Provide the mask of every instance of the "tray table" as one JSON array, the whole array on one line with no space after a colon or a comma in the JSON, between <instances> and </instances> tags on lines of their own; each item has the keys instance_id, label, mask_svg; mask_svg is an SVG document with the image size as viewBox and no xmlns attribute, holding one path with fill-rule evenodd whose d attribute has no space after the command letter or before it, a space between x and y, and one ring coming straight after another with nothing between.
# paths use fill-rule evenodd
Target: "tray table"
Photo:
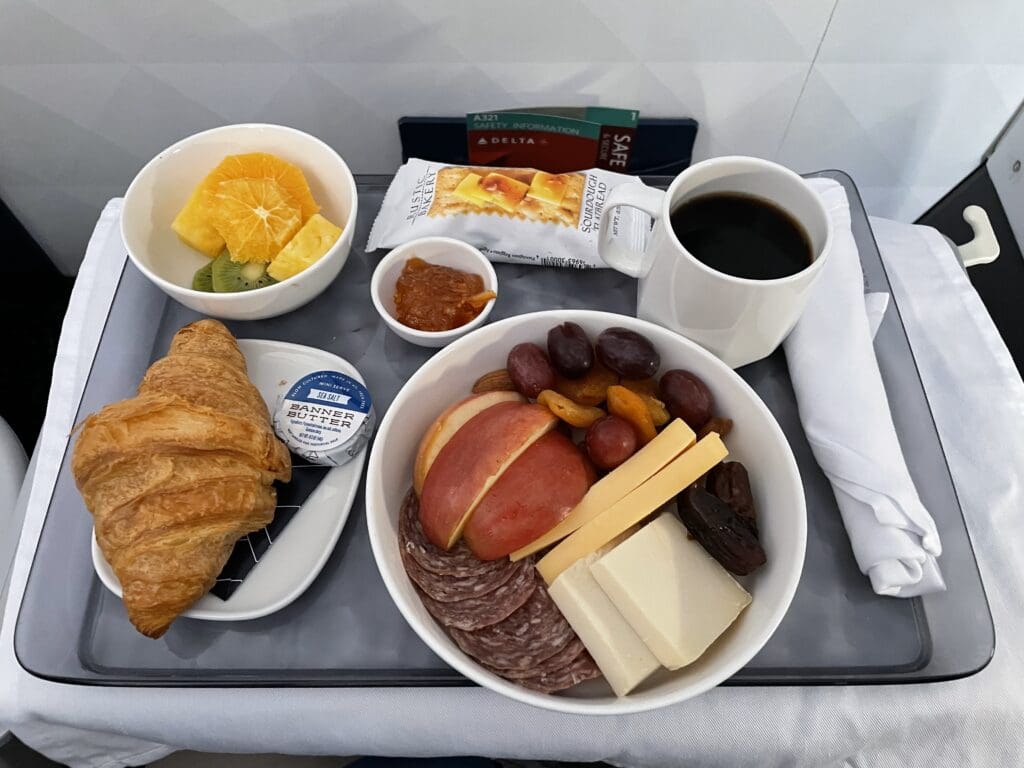
<instances>
[{"instance_id":1,"label":"tray table","mask_svg":"<svg viewBox=\"0 0 1024 768\"><path fill-rule=\"evenodd\" d=\"M406 624L388 596L371 557L361 491L337 548L317 579L300 599L274 615L252 621L224 623L179 619L161 640L151 641L133 631L119 599L104 589L93 572L89 552L91 521L71 478L69 449L53 493L16 626L15 651L20 664L32 675L65 683L126 686L403 686L471 684L433 655ZM986 665L994 650L994 630L981 578L943 452L896 304L883 319L875 344L894 419L915 482L943 537L942 567L949 591L910 600L877 597L857 568L828 482L817 466L802 432L783 352L738 371L768 403L791 443L803 476L809 519L807 557L800 586L786 618L763 650L727 685L908 683L951 679L973 674ZM362 372L381 414L405 381L433 352L403 342L385 328L369 301L369 278L379 257L361 250L390 177L359 177L360 213L353 249L341 276L322 296L296 312L269 320L228 324L238 337L278 339L320 347L346 358ZM163 355L175 330L199 316L168 298L126 262L79 408L78 419L109 402L131 395L150 361ZM501 292L491 319L556 307L594 308L634 315L636 282L612 270L577 271L497 264ZM837 179L848 192L867 290L889 292L889 283L856 188L845 173L829 171L814 175Z\"/></svg>"}]
</instances>

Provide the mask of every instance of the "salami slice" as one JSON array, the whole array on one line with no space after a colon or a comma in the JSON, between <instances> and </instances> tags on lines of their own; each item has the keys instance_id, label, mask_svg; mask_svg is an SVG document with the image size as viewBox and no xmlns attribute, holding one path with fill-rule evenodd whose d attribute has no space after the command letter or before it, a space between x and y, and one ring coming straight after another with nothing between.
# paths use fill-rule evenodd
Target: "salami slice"
<instances>
[{"instance_id":1,"label":"salami slice","mask_svg":"<svg viewBox=\"0 0 1024 768\"><path fill-rule=\"evenodd\" d=\"M571 663L558 669L553 670L534 677L522 678L515 680L525 687L545 693L552 693L569 688L587 680L596 678L601 676L601 672L588 652L584 650Z\"/></svg>"},{"instance_id":2,"label":"salami slice","mask_svg":"<svg viewBox=\"0 0 1024 768\"><path fill-rule=\"evenodd\" d=\"M417 498L411 489L402 504L399 521L400 544L403 549L403 557L407 554L413 558L422 569L437 574L462 578L485 575L508 566L510 562L505 558L487 561L481 560L474 555L465 544L460 541L448 551L439 548L427 539L419 519Z\"/></svg>"},{"instance_id":3,"label":"salami slice","mask_svg":"<svg viewBox=\"0 0 1024 768\"><path fill-rule=\"evenodd\" d=\"M493 591L480 596L457 601L443 602L434 599L419 590L421 600L427 609L442 625L468 631L474 631L498 623L506 618L526 603L535 590L537 583L532 562L528 563L524 560L522 565L507 582L498 587Z\"/></svg>"},{"instance_id":4,"label":"salami slice","mask_svg":"<svg viewBox=\"0 0 1024 768\"><path fill-rule=\"evenodd\" d=\"M450 626L449 632L455 641L465 653L492 667L507 670L529 670L562 650L575 638L575 634L548 594L546 588L539 580L533 593L524 605L501 622L469 633Z\"/></svg>"},{"instance_id":5,"label":"salami slice","mask_svg":"<svg viewBox=\"0 0 1024 768\"><path fill-rule=\"evenodd\" d=\"M532 558L513 563L507 558L491 561L481 561L468 553L475 565L467 569L458 564L445 566L446 561L470 562L468 558L459 553L447 552L427 543L431 550L425 549L415 544L416 530L422 537L422 530L419 525L414 494L410 493L405 502L400 516L400 552L406 572L410 578L428 597L440 602L452 602L480 598L495 591L525 569L532 570ZM427 560L432 563L434 569L425 567L420 560Z\"/></svg>"},{"instance_id":6,"label":"salami slice","mask_svg":"<svg viewBox=\"0 0 1024 768\"><path fill-rule=\"evenodd\" d=\"M600 671L547 592L546 586L536 573L532 557L513 563L506 558L489 561L480 560L461 542L448 551L438 548L427 539L420 522L416 495L411 490L403 503L399 519L399 543L403 564L428 612L444 627L463 651L500 676L541 692L555 692L600 675Z\"/></svg>"},{"instance_id":7,"label":"salami slice","mask_svg":"<svg viewBox=\"0 0 1024 768\"><path fill-rule=\"evenodd\" d=\"M575 636L564 648L541 662L537 665L528 669L506 669L493 667L487 664L482 664L496 674L511 680L517 680L532 677L537 677L554 671L573 662L585 649L583 643Z\"/></svg>"},{"instance_id":8,"label":"salami slice","mask_svg":"<svg viewBox=\"0 0 1024 768\"><path fill-rule=\"evenodd\" d=\"M485 596L509 581L519 568L514 564L506 561L504 567L492 570L484 574L459 577L434 573L425 569L403 548L401 552L404 566L411 580L430 597L437 601L444 602L460 601Z\"/></svg>"}]
</instances>

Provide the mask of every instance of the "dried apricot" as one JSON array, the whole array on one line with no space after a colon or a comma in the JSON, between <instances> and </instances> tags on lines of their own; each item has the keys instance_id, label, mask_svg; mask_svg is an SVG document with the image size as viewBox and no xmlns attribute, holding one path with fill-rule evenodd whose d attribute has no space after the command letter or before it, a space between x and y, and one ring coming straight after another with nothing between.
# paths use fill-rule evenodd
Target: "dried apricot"
<instances>
[{"instance_id":1,"label":"dried apricot","mask_svg":"<svg viewBox=\"0 0 1024 768\"><path fill-rule=\"evenodd\" d=\"M657 432L650 412L642 397L624 386L614 385L607 388L607 401L609 412L628 420L635 428L641 444L646 444L656 436Z\"/></svg>"},{"instance_id":2,"label":"dried apricot","mask_svg":"<svg viewBox=\"0 0 1024 768\"><path fill-rule=\"evenodd\" d=\"M569 379L557 375L554 387L555 391L578 404L586 406L597 406L605 401L607 388L618 383L618 376L596 360L591 369L579 379Z\"/></svg>"},{"instance_id":3,"label":"dried apricot","mask_svg":"<svg viewBox=\"0 0 1024 768\"><path fill-rule=\"evenodd\" d=\"M640 395L649 409L648 410L656 427L662 427L672 419L665 404L660 400L653 397Z\"/></svg>"},{"instance_id":4,"label":"dried apricot","mask_svg":"<svg viewBox=\"0 0 1024 768\"><path fill-rule=\"evenodd\" d=\"M656 379L649 378L640 380L622 380L621 385L640 396L650 412L655 427L663 427L671 418L665 403L659 399Z\"/></svg>"},{"instance_id":5,"label":"dried apricot","mask_svg":"<svg viewBox=\"0 0 1024 768\"><path fill-rule=\"evenodd\" d=\"M544 390L537 396L537 402L546 407L561 420L576 428L587 428L607 414L601 409L596 407L582 405L552 390Z\"/></svg>"},{"instance_id":6,"label":"dried apricot","mask_svg":"<svg viewBox=\"0 0 1024 768\"><path fill-rule=\"evenodd\" d=\"M653 376L645 379L624 379L619 383L632 391L642 395L648 395L660 399L660 392L657 381Z\"/></svg>"}]
</instances>

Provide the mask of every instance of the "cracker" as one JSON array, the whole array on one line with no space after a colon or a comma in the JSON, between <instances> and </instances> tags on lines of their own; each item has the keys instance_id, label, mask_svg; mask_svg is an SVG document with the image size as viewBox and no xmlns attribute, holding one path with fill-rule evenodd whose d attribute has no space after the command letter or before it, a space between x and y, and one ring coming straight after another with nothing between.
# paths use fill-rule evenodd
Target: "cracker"
<instances>
[{"instance_id":1,"label":"cracker","mask_svg":"<svg viewBox=\"0 0 1024 768\"><path fill-rule=\"evenodd\" d=\"M563 174L567 179L566 192L558 206L527 196L518 204L513 212L509 212L492 203L480 205L455 197L454 190L468 174L475 173L485 177L487 173L496 172L529 185L537 171L530 169L511 169L492 167L468 167L450 166L439 170L436 175L434 199L428 213L429 217L442 217L479 214L494 215L520 220L554 224L573 228L578 225L584 190L584 174L578 173Z\"/></svg>"}]
</instances>

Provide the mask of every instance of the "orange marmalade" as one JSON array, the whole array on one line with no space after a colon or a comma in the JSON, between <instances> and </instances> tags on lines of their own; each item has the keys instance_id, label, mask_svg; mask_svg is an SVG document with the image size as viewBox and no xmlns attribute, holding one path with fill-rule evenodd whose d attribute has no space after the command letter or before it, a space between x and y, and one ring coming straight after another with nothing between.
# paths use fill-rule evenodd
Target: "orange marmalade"
<instances>
[{"instance_id":1,"label":"orange marmalade","mask_svg":"<svg viewBox=\"0 0 1024 768\"><path fill-rule=\"evenodd\" d=\"M473 320L496 295L494 291L485 291L483 278L479 275L427 262L417 257L412 257L406 263L396 284L394 298L396 309L396 319L405 326L422 331L435 332L455 329Z\"/></svg>"}]
</instances>

